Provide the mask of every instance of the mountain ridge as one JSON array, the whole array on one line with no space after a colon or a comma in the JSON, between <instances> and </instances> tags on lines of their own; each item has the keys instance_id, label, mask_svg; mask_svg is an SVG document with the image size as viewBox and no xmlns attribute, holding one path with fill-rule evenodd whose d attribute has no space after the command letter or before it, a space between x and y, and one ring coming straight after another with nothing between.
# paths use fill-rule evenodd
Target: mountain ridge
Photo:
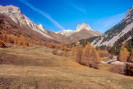
<instances>
[{"instance_id":1,"label":"mountain ridge","mask_svg":"<svg viewBox=\"0 0 133 89\"><path fill-rule=\"evenodd\" d=\"M69 36L76 32L78 32L84 29L88 30L89 31L94 31L95 32L88 24L82 23L83 24L78 24L76 28L76 30L74 30L68 29L57 32L58 33L63 34L61 35Z\"/></svg>"},{"instance_id":2,"label":"mountain ridge","mask_svg":"<svg viewBox=\"0 0 133 89\"><path fill-rule=\"evenodd\" d=\"M95 39L92 43L94 45L98 47L103 46L113 46L117 43L119 43L117 41L122 39L124 36L124 35L128 33L130 35L126 35L127 37L123 40L124 41L120 43L122 43L126 41L126 40L130 40L128 39L133 37L132 36L130 33L132 32L133 26L133 6L131 9L127 11L125 18L119 23L105 32L104 34Z\"/></svg>"},{"instance_id":3,"label":"mountain ridge","mask_svg":"<svg viewBox=\"0 0 133 89\"><path fill-rule=\"evenodd\" d=\"M76 30L64 30L57 33L61 34L67 36L67 37L71 42L76 41L83 39L89 38L101 35L102 34L92 29L88 24L82 23L83 24L78 24Z\"/></svg>"},{"instance_id":4,"label":"mountain ridge","mask_svg":"<svg viewBox=\"0 0 133 89\"><path fill-rule=\"evenodd\" d=\"M54 32L44 29L44 28L42 24L36 24L32 21L26 16L21 12L20 8L12 5L5 6L1 6L0 4L0 13L5 14L10 17L13 21L21 26L27 27L27 28L37 32L45 38L50 40L54 40L62 43L66 42L70 43L68 42L74 42L84 38L86 38L100 35L100 33L93 30L88 24L83 24L85 23L77 25L77 27L75 31L71 30L65 30L61 32ZM85 37L82 33L84 32L86 34ZM87 30L84 30L85 29Z\"/></svg>"},{"instance_id":5,"label":"mountain ridge","mask_svg":"<svg viewBox=\"0 0 133 89\"><path fill-rule=\"evenodd\" d=\"M50 40L54 40L59 42L63 42L68 40L62 35L57 34L54 32L44 29L42 24L36 24L32 21L26 16L21 12L20 8L12 5L2 6L0 4L0 13L4 14L8 16L17 24L23 27L23 26L29 29L31 29L31 31L35 31L41 35L45 38Z\"/></svg>"}]
</instances>

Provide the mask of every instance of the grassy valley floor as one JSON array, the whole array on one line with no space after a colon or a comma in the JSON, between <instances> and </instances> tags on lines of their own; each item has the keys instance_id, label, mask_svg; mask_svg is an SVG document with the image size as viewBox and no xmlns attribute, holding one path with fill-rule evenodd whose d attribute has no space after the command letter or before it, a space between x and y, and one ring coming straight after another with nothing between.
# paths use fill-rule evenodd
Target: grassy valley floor
<instances>
[{"instance_id":1,"label":"grassy valley floor","mask_svg":"<svg viewBox=\"0 0 133 89\"><path fill-rule=\"evenodd\" d=\"M35 46L35 47L24 47L4 48L6 49L0 48L0 89L133 89L133 77L126 76L114 73L109 72L105 70L97 70L83 66L79 64L74 61L69 57L57 56L52 54L52 49L44 47Z\"/></svg>"}]
</instances>

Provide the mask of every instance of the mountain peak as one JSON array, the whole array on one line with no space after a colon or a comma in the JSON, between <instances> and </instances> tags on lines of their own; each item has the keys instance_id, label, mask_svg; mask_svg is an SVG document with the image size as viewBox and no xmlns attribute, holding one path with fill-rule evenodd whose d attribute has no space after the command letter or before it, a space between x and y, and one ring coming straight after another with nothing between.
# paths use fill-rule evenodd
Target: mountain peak
<instances>
[{"instance_id":1,"label":"mountain peak","mask_svg":"<svg viewBox=\"0 0 133 89\"><path fill-rule=\"evenodd\" d=\"M48 36L46 32L46 31L41 24L39 25L38 25L31 21L28 17L24 15L18 7L11 5L5 6L1 6L0 4L0 13L4 14L8 16L16 23L21 26L23 26L31 29L32 30L33 30L39 33L45 37L50 38L52 38Z\"/></svg>"},{"instance_id":2,"label":"mountain peak","mask_svg":"<svg viewBox=\"0 0 133 89\"><path fill-rule=\"evenodd\" d=\"M78 24L76 30L66 29L68 30L63 30L59 32L56 32L61 34L63 35L68 36L69 36L76 32L78 32L85 29L85 30L90 31L94 31L92 29L88 24L82 23L83 24Z\"/></svg>"},{"instance_id":3,"label":"mountain peak","mask_svg":"<svg viewBox=\"0 0 133 89\"><path fill-rule=\"evenodd\" d=\"M3 12L1 11L11 13L17 12L21 12L19 7L18 7L11 5L4 6L0 5L0 11Z\"/></svg>"},{"instance_id":4,"label":"mountain peak","mask_svg":"<svg viewBox=\"0 0 133 89\"><path fill-rule=\"evenodd\" d=\"M96 36L99 36L100 34L101 33L94 31L88 24L82 23L84 24L78 24L76 30L64 30L56 33L59 33L66 36L70 41L71 42L77 41L81 39L84 39Z\"/></svg>"},{"instance_id":5,"label":"mountain peak","mask_svg":"<svg viewBox=\"0 0 133 89\"><path fill-rule=\"evenodd\" d=\"M59 32L56 32L62 34L62 35L69 36L71 35L76 31L74 30L66 29L68 30L63 30Z\"/></svg>"},{"instance_id":6,"label":"mountain peak","mask_svg":"<svg viewBox=\"0 0 133 89\"><path fill-rule=\"evenodd\" d=\"M0 4L0 13L8 15L13 21L19 24L20 24L24 23L23 24L28 23L28 21L29 19L24 15L23 14L19 8L20 7L12 6L14 5L2 6ZM27 22L23 20L25 20L26 18ZM21 22L20 23L20 21L21 21Z\"/></svg>"},{"instance_id":7,"label":"mountain peak","mask_svg":"<svg viewBox=\"0 0 133 89\"><path fill-rule=\"evenodd\" d=\"M41 30L44 30L43 26L44 25L40 24L36 26Z\"/></svg>"},{"instance_id":8,"label":"mountain peak","mask_svg":"<svg viewBox=\"0 0 133 89\"><path fill-rule=\"evenodd\" d=\"M93 30L88 24L82 23L83 24L78 24L77 27L76 31L80 31L85 29L89 31L93 31Z\"/></svg>"}]
</instances>

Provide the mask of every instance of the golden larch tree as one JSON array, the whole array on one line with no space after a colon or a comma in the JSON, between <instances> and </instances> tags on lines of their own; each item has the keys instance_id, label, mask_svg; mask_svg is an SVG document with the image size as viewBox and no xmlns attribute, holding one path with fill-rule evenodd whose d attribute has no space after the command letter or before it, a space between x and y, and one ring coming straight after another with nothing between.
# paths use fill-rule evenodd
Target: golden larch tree
<instances>
[{"instance_id":1,"label":"golden larch tree","mask_svg":"<svg viewBox=\"0 0 133 89\"><path fill-rule=\"evenodd\" d=\"M127 49L126 48L122 48L120 51L119 55L118 56L118 60L122 62L127 62L128 56L129 58L129 53Z\"/></svg>"},{"instance_id":2,"label":"golden larch tree","mask_svg":"<svg viewBox=\"0 0 133 89\"><path fill-rule=\"evenodd\" d=\"M79 44L74 48L74 52L73 52L75 56L77 62L80 63L81 63L82 58L83 50L82 46Z\"/></svg>"},{"instance_id":3,"label":"golden larch tree","mask_svg":"<svg viewBox=\"0 0 133 89\"><path fill-rule=\"evenodd\" d=\"M85 48L83 52L81 63L84 65L86 65L93 68L98 68L98 66L100 62L100 58L98 53L94 47L89 43L88 43Z\"/></svg>"},{"instance_id":4,"label":"golden larch tree","mask_svg":"<svg viewBox=\"0 0 133 89\"><path fill-rule=\"evenodd\" d=\"M130 54L130 58L129 56L128 62L129 62L133 63L133 48Z\"/></svg>"}]
</instances>

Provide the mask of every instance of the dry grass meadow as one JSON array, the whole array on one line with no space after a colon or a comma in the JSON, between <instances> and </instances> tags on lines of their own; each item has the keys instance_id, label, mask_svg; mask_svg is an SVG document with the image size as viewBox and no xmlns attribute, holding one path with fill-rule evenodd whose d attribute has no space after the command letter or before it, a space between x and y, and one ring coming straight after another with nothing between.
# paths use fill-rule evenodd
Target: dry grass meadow
<instances>
[{"instance_id":1,"label":"dry grass meadow","mask_svg":"<svg viewBox=\"0 0 133 89\"><path fill-rule=\"evenodd\" d=\"M52 54L52 49L44 47L34 46L36 47L24 47L4 48L6 49L0 48L0 89L133 89L133 77L126 76L106 71L108 66L104 65L102 65L102 69L98 70L92 69L81 65L77 63L70 57L57 56Z\"/></svg>"}]
</instances>

